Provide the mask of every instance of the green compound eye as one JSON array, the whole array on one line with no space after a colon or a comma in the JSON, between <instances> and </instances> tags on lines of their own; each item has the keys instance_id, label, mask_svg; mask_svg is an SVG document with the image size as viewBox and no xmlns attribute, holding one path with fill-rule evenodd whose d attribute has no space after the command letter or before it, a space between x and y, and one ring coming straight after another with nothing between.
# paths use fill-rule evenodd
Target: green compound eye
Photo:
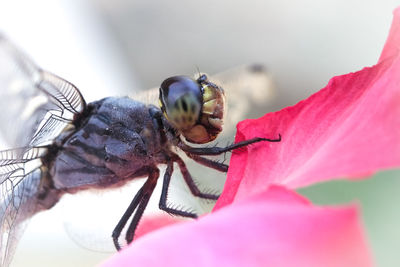
<instances>
[{"instance_id":1,"label":"green compound eye","mask_svg":"<svg viewBox=\"0 0 400 267\"><path fill-rule=\"evenodd\" d=\"M201 87L196 81L188 77L182 76L176 76L167 79L163 82L160 88L160 106L168 120L177 130L182 131L188 130L196 124L199 118L202 104Z\"/></svg>"},{"instance_id":2,"label":"green compound eye","mask_svg":"<svg viewBox=\"0 0 400 267\"><path fill-rule=\"evenodd\" d=\"M206 76L202 75L197 80L184 76L176 76L168 78L161 84L159 97L160 107L164 115L172 126L176 129L185 137L187 141L200 144L209 142L215 139L222 129L224 110L224 94L223 89L208 81Z\"/></svg>"}]
</instances>

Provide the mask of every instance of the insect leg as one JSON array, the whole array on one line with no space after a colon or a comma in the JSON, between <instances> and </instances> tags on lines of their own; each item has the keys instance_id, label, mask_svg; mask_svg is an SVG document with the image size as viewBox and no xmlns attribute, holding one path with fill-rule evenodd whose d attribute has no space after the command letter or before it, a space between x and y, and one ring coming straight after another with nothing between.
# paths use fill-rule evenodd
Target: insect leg
<instances>
[{"instance_id":1,"label":"insect leg","mask_svg":"<svg viewBox=\"0 0 400 267\"><path fill-rule=\"evenodd\" d=\"M200 156L195 154L186 153L188 157L189 157L198 163L205 166L216 170L222 172L227 172L229 166L226 164L219 162L206 158Z\"/></svg>"},{"instance_id":2,"label":"insect leg","mask_svg":"<svg viewBox=\"0 0 400 267\"><path fill-rule=\"evenodd\" d=\"M167 164L167 168L165 174L164 173L164 178L161 195L160 199L159 206L160 209L165 211L170 214L176 215L184 217L197 218L197 214L193 213L193 212L182 210L171 208L167 206L167 199L168 191L172 173L173 171L173 161L169 161Z\"/></svg>"},{"instance_id":3,"label":"insect leg","mask_svg":"<svg viewBox=\"0 0 400 267\"><path fill-rule=\"evenodd\" d=\"M217 200L219 196L219 195L203 193L200 190L195 183L192 177L183 160L177 155L174 157L174 161L177 162L184 179L189 188L191 192L194 196L206 199Z\"/></svg>"},{"instance_id":4,"label":"insect leg","mask_svg":"<svg viewBox=\"0 0 400 267\"><path fill-rule=\"evenodd\" d=\"M125 212L116 226L113 231L112 234L113 241L115 246L117 250L118 250L122 249L118 241L122 231L130 217L143 198L143 190L144 186L142 186L135 196Z\"/></svg>"},{"instance_id":5,"label":"insect leg","mask_svg":"<svg viewBox=\"0 0 400 267\"><path fill-rule=\"evenodd\" d=\"M142 203L144 198L146 198L146 195L151 195L152 192L156 184L157 180L159 176L159 172L158 169L153 169L149 172L149 176L144 184L136 194L132 201L123 215L117 225L113 231L112 236L114 244L117 250L121 250L121 247L118 240L124 227L125 227L129 219L134 212L137 207ZM147 204L147 201L141 212L139 210L135 213L134 218L137 217L136 225L132 225L134 220L133 218L127 233L127 236L130 228L132 232L133 230L132 236L133 235L137 225L143 213L144 209Z\"/></svg>"},{"instance_id":6,"label":"insect leg","mask_svg":"<svg viewBox=\"0 0 400 267\"><path fill-rule=\"evenodd\" d=\"M131 243L134 237L134 234L141 218L153 192L155 187L157 183L157 180L159 176L159 169L154 169L156 170L152 170L150 174L148 179L143 187L144 188L143 195L143 196L137 209L127 230L126 236L126 240L128 244Z\"/></svg>"},{"instance_id":7,"label":"insect leg","mask_svg":"<svg viewBox=\"0 0 400 267\"><path fill-rule=\"evenodd\" d=\"M179 147L186 153L197 155L219 155L226 152L243 147L247 146L251 144L263 141L274 142L280 142L281 140L281 136L280 133L278 139L270 139L262 138L258 137L243 141L240 142L226 147L191 147L183 143L179 143Z\"/></svg>"}]
</instances>

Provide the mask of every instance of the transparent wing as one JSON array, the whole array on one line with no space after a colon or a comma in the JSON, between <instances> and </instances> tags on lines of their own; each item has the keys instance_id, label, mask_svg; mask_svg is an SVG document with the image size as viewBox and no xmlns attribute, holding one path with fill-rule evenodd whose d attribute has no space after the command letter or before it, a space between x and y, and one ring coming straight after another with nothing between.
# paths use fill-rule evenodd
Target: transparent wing
<instances>
[{"instance_id":1,"label":"transparent wing","mask_svg":"<svg viewBox=\"0 0 400 267\"><path fill-rule=\"evenodd\" d=\"M28 57L6 38L0 34L0 123L2 126L0 130L0 135L6 143L8 147L19 147L28 145L35 146L51 140L71 121L73 115L78 113L84 109L86 104L78 89L70 83L57 76L42 70L33 63Z\"/></svg>"},{"instance_id":2,"label":"transparent wing","mask_svg":"<svg viewBox=\"0 0 400 267\"><path fill-rule=\"evenodd\" d=\"M8 147L23 147L23 148L0 151L0 266L6 266L10 263L16 245L23 228L24 223L34 214L39 211L36 206L40 181L42 177L42 173L40 157L46 152L46 145L50 143L72 122L73 118L85 109L86 104L79 90L72 84L65 80L38 67L22 52L7 39L0 34L0 134Z\"/></svg>"},{"instance_id":3,"label":"transparent wing","mask_svg":"<svg viewBox=\"0 0 400 267\"><path fill-rule=\"evenodd\" d=\"M274 85L271 76L265 67L257 64L256 64L237 67L208 77L210 81L222 87L225 91L227 106L227 113L224 119L224 126L223 135L232 137L235 130L235 125L240 121L246 118L250 118L263 115L265 112L265 106L272 101L274 94ZM158 105L159 88L154 88L132 95L133 99L150 104Z\"/></svg>"},{"instance_id":4,"label":"transparent wing","mask_svg":"<svg viewBox=\"0 0 400 267\"><path fill-rule=\"evenodd\" d=\"M271 75L263 65L246 65L219 73L215 75L211 76L210 80L224 88L227 102L227 112L224 121L223 137L233 136L235 132L237 123L242 120L249 118L253 118L261 116L265 114L267 105L271 103L274 97L274 84Z\"/></svg>"},{"instance_id":5,"label":"transparent wing","mask_svg":"<svg viewBox=\"0 0 400 267\"><path fill-rule=\"evenodd\" d=\"M35 198L42 174L39 167L40 163L39 158L44 152L44 148L25 148L21 149L8 150L0 152L0 188L1 192L0 213L0 266L9 266L18 240L24 228L24 221L30 217L35 213Z\"/></svg>"}]
</instances>

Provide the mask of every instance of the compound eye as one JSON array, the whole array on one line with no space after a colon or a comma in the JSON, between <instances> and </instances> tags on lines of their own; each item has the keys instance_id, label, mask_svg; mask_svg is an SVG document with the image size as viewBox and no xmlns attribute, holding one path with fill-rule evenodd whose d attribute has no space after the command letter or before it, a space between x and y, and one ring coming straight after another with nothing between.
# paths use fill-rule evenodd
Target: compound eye
<instances>
[{"instance_id":1,"label":"compound eye","mask_svg":"<svg viewBox=\"0 0 400 267\"><path fill-rule=\"evenodd\" d=\"M160 85L160 107L168 121L178 130L182 132L189 130L198 122L200 115L202 104L202 97L201 86L197 81L185 76L175 76L167 79Z\"/></svg>"}]
</instances>

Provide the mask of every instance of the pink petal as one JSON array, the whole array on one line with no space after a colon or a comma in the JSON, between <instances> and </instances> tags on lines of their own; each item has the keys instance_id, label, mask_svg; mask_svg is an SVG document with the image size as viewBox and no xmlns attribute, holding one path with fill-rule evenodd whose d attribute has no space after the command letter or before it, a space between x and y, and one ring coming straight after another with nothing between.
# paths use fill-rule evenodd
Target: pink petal
<instances>
[{"instance_id":1,"label":"pink petal","mask_svg":"<svg viewBox=\"0 0 400 267\"><path fill-rule=\"evenodd\" d=\"M319 266L371 266L369 252L362 235L356 207L314 207L300 196L281 187L271 187L268 191L235 204L221 209L196 221L174 225L151 233L132 243L132 245L106 262L103 266L278 266L282 267L289 266L306 267Z\"/></svg>"},{"instance_id":2,"label":"pink petal","mask_svg":"<svg viewBox=\"0 0 400 267\"><path fill-rule=\"evenodd\" d=\"M381 57L381 61L376 65L357 72L332 78L326 87L308 98L291 107L286 108L278 112L267 114L260 119L243 121L238 125L237 142L255 137L277 138L278 134L282 134L282 143L261 143L252 145L245 150L233 154L230 164L227 181L222 195L217 204L218 208L234 201L264 191L271 184L282 184L292 189L335 178L358 177L372 174L376 171L400 166L400 59L399 55L400 33L400 9L396 9L391 32Z\"/></svg>"},{"instance_id":3,"label":"pink petal","mask_svg":"<svg viewBox=\"0 0 400 267\"><path fill-rule=\"evenodd\" d=\"M138 238L150 232L166 226L170 225L184 221L183 219L173 217L166 213L161 214L147 216L144 216L141 220L139 225L135 233L135 238Z\"/></svg>"}]
</instances>

